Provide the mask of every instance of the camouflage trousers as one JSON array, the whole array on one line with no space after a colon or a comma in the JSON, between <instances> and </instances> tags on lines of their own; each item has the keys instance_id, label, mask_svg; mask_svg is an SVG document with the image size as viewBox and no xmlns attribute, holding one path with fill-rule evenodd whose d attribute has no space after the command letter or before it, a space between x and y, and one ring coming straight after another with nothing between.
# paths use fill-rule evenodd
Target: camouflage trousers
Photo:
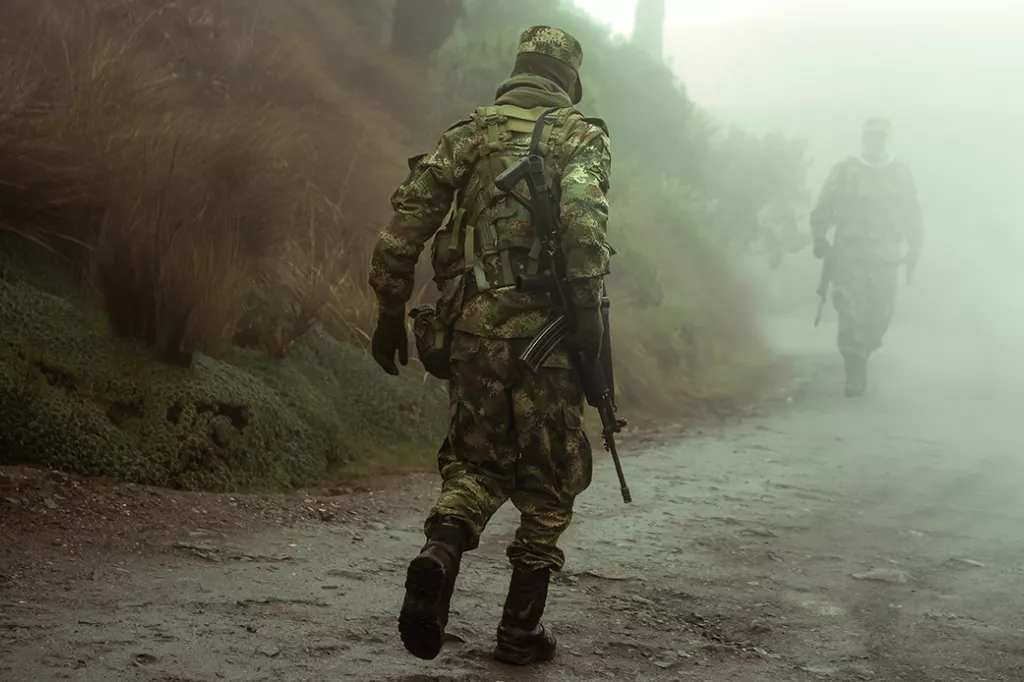
<instances>
[{"instance_id":1,"label":"camouflage trousers","mask_svg":"<svg viewBox=\"0 0 1024 682\"><path fill-rule=\"evenodd\" d=\"M506 552L512 565L526 569L543 568L562 569L565 554L558 547L559 538L571 523L575 498L590 485L592 473L592 450L584 430L582 391L572 370L565 367L544 367L535 374L519 367L516 358L526 341L491 339L456 333L452 346L449 431L438 457L443 484L439 498L426 523L428 536L433 525L458 521L470 531L470 549L475 549L490 518L509 499L520 513L520 526Z\"/></svg>"},{"instance_id":2,"label":"camouflage trousers","mask_svg":"<svg viewBox=\"0 0 1024 682\"><path fill-rule=\"evenodd\" d=\"M838 348L842 353L866 358L882 346L883 338L888 329L894 314L898 287L898 264L889 262L877 262L840 259L837 262L833 283L833 302L839 318L838 331Z\"/></svg>"}]
</instances>

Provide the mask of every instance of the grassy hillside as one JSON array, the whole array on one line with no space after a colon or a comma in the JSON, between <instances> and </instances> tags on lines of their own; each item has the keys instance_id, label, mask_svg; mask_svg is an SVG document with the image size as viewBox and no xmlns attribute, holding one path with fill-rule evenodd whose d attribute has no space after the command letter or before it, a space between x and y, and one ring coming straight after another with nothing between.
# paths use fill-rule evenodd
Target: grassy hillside
<instances>
[{"instance_id":1,"label":"grassy hillside","mask_svg":"<svg viewBox=\"0 0 1024 682\"><path fill-rule=\"evenodd\" d=\"M463 39L481 19L481 3L468 2L455 34L435 60L408 57L384 44L393 2L238 0L12 0L0 5L0 234L0 415L0 463L29 462L169 486L219 489L288 487L332 474L429 461L445 429L445 395L414 365L399 379L386 378L366 356L376 308L366 285L368 251L389 215L388 197L405 174L407 157L424 150L455 117L492 96L495 83L507 74L519 22L564 21L587 42L592 61L586 106L609 119L618 147L613 209L615 346L623 407L635 421L682 418L749 397L771 380L775 367L758 336L748 289L729 266L736 249L781 248L766 236L786 234L792 182L769 186L755 181L770 168L799 168L800 154L781 141L712 132L668 70L556 3L521 5L514 22L488 19L500 41L485 45ZM643 118L658 108L664 139L651 138ZM433 296L426 276L416 298ZM639 68L640 80L621 78Z\"/></svg>"}]
</instances>

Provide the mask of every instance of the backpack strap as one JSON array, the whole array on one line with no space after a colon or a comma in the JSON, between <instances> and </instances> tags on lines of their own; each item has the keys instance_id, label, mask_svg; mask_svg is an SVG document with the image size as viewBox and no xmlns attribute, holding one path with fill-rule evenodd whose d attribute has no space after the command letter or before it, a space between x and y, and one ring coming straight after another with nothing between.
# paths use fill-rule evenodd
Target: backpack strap
<instances>
[{"instance_id":1,"label":"backpack strap","mask_svg":"<svg viewBox=\"0 0 1024 682\"><path fill-rule=\"evenodd\" d=\"M555 125L548 122L548 118L551 114L564 109L561 107L552 107L542 112L533 128L529 154L534 155L548 156L550 149L550 141ZM538 274L540 267L540 257L543 247L539 236L535 235L529 251L528 259L527 274L532 275Z\"/></svg>"},{"instance_id":2,"label":"backpack strap","mask_svg":"<svg viewBox=\"0 0 1024 682\"><path fill-rule=\"evenodd\" d=\"M544 156L549 149L550 138L554 125L548 125L548 117L551 114L564 108L562 107L552 107L543 111L536 121L533 127L530 149L530 154Z\"/></svg>"}]
</instances>

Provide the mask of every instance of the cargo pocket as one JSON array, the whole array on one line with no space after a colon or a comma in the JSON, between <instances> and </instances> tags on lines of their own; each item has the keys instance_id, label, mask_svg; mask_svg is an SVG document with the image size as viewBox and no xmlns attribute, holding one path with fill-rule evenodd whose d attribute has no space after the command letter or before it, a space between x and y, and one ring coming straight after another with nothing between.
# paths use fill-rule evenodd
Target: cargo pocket
<instances>
[{"instance_id":1,"label":"cargo pocket","mask_svg":"<svg viewBox=\"0 0 1024 682\"><path fill-rule=\"evenodd\" d=\"M414 318L413 330L418 356L426 371L437 378L445 380L450 378L451 347L453 331L451 327L443 323L433 306L425 305L417 308L410 312L410 317Z\"/></svg>"},{"instance_id":2,"label":"cargo pocket","mask_svg":"<svg viewBox=\"0 0 1024 682\"><path fill-rule=\"evenodd\" d=\"M459 421L459 403L454 395L449 401L449 418L445 440L438 453L438 469L444 479L451 468L456 463L460 432Z\"/></svg>"},{"instance_id":3,"label":"cargo pocket","mask_svg":"<svg viewBox=\"0 0 1024 682\"><path fill-rule=\"evenodd\" d=\"M562 411L565 429L564 442L564 450L559 469L561 489L564 495L574 497L586 490L592 482L593 464L592 450L585 429L583 407L576 405L564 405Z\"/></svg>"}]
</instances>

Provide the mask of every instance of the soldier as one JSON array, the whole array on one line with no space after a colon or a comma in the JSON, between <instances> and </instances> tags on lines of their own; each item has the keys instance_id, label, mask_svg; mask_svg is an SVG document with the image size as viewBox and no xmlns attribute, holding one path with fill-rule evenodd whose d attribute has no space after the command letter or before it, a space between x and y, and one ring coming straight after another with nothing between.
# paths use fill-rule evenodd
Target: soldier
<instances>
[{"instance_id":1,"label":"soldier","mask_svg":"<svg viewBox=\"0 0 1024 682\"><path fill-rule=\"evenodd\" d=\"M910 284L921 253L923 238L923 222L913 179L908 166L894 159L887 149L892 127L887 119L874 118L866 122L863 131L863 155L840 162L832 169L810 218L816 258L831 258L834 306L839 316L838 347L844 358L846 374L846 396L861 396L866 387L868 358L880 347L894 313L898 283L898 267L901 262L906 265L906 282ZM827 238L832 227L835 234L831 245ZM905 255L900 258L904 241L906 245Z\"/></svg>"},{"instance_id":2,"label":"soldier","mask_svg":"<svg viewBox=\"0 0 1024 682\"><path fill-rule=\"evenodd\" d=\"M561 570L565 558L557 542L571 522L575 498L591 484L592 451L583 427L583 393L566 349L556 350L535 375L520 367L515 359L548 319L551 303L547 295L515 291L516 276L547 271L528 211L496 188L495 177L527 153L535 136L548 166L578 318L567 348L597 355L604 330L600 307L611 251L606 242L611 156L606 124L580 114L582 47L572 36L556 28L535 25L522 34L512 75L497 88L496 101L447 129L433 153L410 160L410 174L391 199L396 215L381 235L372 258L370 282L379 300L379 319L372 343L374 359L391 375L399 374L394 359L407 363L405 307L411 297L416 259L432 237L432 265L440 296L431 319L416 318L417 347L428 371L449 381L450 426L438 456L443 489L425 524L426 544L408 568L399 628L404 645L414 656L433 660L440 652L462 553L476 548L488 520L509 499L521 514L520 526L506 552L513 569L493 657L502 662L521 665L554 657L556 640L541 623L552 571ZM430 351L419 344L423 338L437 341ZM554 108L543 124L536 125L543 112Z\"/></svg>"}]
</instances>

